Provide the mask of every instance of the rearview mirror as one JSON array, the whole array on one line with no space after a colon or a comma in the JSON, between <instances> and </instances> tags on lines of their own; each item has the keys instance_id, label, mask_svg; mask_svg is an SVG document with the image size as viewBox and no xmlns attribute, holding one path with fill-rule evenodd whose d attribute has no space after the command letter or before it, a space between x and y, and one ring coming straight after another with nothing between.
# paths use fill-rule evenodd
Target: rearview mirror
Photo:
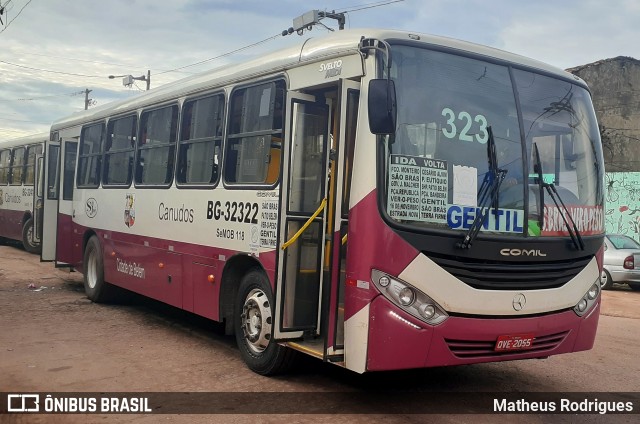
<instances>
[{"instance_id":1,"label":"rearview mirror","mask_svg":"<svg viewBox=\"0 0 640 424\"><path fill-rule=\"evenodd\" d=\"M393 80L383 79L374 79L369 82L368 104L369 126L371 133L378 135L388 135L395 132L397 111L395 86Z\"/></svg>"}]
</instances>

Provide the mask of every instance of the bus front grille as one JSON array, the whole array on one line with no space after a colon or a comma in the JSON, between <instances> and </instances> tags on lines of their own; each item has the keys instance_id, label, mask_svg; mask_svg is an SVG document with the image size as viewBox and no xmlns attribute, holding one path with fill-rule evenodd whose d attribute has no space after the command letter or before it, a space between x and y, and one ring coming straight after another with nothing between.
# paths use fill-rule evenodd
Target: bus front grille
<instances>
[{"instance_id":1,"label":"bus front grille","mask_svg":"<svg viewBox=\"0 0 640 424\"><path fill-rule=\"evenodd\" d=\"M555 288L561 287L573 278L587 266L592 257L584 257L566 261L512 262L502 262L464 258L439 257L427 252L422 252L449 273L473 288L491 290L531 290Z\"/></svg>"},{"instance_id":2,"label":"bus front grille","mask_svg":"<svg viewBox=\"0 0 640 424\"><path fill-rule=\"evenodd\" d=\"M533 340L531 348L525 350L515 351L494 351L496 340L481 341L471 340L460 340L444 339L447 345L452 354L461 359L466 359L488 357L497 357L516 354L527 354L537 352L543 352L552 350L562 343L569 332L567 331L559 333L537 337Z\"/></svg>"}]
</instances>

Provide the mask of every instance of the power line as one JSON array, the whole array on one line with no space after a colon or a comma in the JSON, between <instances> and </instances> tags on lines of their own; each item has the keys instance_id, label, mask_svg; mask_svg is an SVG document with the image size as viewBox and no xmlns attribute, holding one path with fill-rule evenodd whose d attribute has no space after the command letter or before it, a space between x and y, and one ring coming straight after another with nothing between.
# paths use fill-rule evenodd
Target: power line
<instances>
[{"instance_id":1,"label":"power line","mask_svg":"<svg viewBox=\"0 0 640 424\"><path fill-rule=\"evenodd\" d=\"M121 67L132 68L138 67L137 65L125 64L99 61L83 59L74 58L66 57L62 56L50 55L35 53L22 52L19 54L23 54L37 56L54 58L75 61L89 63L117 66ZM157 70L162 71L164 69L160 69L151 66L151 68L159 69ZM191 72L185 72L183 73L191 74ZM149 68L150 66L143 66Z\"/></svg>"},{"instance_id":2,"label":"power line","mask_svg":"<svg viewBox=\"0 0 640 424\"><path fill-rule=\"evenodd\" d=\"M392 0L388 1L384 1L366 4L359 6L350 6L353 7L352 9L346 8L342 11L337 13L347 13L368 9L384 6L391 4L406 1L404 0Z\"/></svg>"},{"instance_id":3,"label":"power line","mask_svg":"<svg viewBox=\"0 0 640 424\"><path fill-rule=\"evenodd\" d=\"M205 63L224 57L228 56L233 54L256 46L272 40L283 35L279 33L275 35L262 40L251 44L217 56L213 57L191 64L169 70L157 73L154 75L158 75L166 73L173 72L190 67L198 65Z\"/></svg>"},{"instance_id":4,"label":"power line","mask_svg":"<svg viewBox=\"0 0 640 424\"><path fill-rule=\"evenodd\" d=\"M0 32L0 34L4 32L10 25L14 20L18 18L24 9L30 4L32 0L28 0L26 4L22 7L18 13L12 20L7 22L6 26ZM6 5L5 6L6 8Z\"/></svg>"},{"instance_id":5,"label":"power line","mask_svg":"<svg viewBox=\"0 0 640 424\"><path fill-rule=\"evenodd\" d=\"M24 101L30 101L43 99L60 97L71 96L79 95L84 93L84 91L79 91L77 92L69 93L53 95L45 96L30 98L25 98L0 100L0 102L5 102Z\"/></svg>"},{"instance_id":6,"label":"power line","mask_svg":"<svg viewBox=\"0 0 640 424\"><path fill-rule=\"evenodd\" d=\"M27 120L22 120L6 118L0 118L0 120L10 121L15 122L19 122L34 123L45 124L49 124L50 122L33 121Z\"/></svg>"},{"instance_id":7,"label":"power line","mask_svg":"<svg viewBox=\"0 0 640 424\"><path fill-rule=\"evenodd\" d=\"M157 73L156 75L172 72L209 62L251 48L277 38L283 36L283 32L254 43L220 55L210 58L188 65ZM367 4L351 9L347 9L339 13L346 13L379 7L391 4L406 1L404 0L389 0L385 1Z\"/></svg>"},{"instance_id":8,"label":"power line","mask_svg":"<svg viewBox=\"0 0 640 424\"><path fill-rule=\"evenodd\" d=\"M0 63L2 63L13 66L28 69L42 72L46 72L65 75L85 77L92 78L107 78L104 76L86 75L82 74L70 73L58 71L49 70L40 68L36 68L17 64L1 60L0 59Z\"/></svg>"}]
</instances>

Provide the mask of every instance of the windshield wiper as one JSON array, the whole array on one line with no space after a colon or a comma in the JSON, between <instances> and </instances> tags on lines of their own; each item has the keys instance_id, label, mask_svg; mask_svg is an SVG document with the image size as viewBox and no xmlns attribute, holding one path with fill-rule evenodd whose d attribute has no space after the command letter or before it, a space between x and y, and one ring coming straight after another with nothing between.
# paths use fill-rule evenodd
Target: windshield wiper
<instances>
[{"instance_id":1,"label":"windshield wiper","mask_svg":"<svg viewBox=\"0 0 640 424\"><path fill-rule=\"evenodd\" d=\"M488 135L487 152L489 170L485 176L478 192L479 198L479 208L476 208L476 216L471 226L462 241L455 244L459 248L466 249L470 248L473 242L479 233L491 208L493 208L495 214L497 213L499 205L498 199L499 193L499 189L507 173L507 170L498 168L495 143L491 126L487 126Z\"/></svg>"},{"instance_id":2,"label":"windshield wiper","mask_svg":"<svg viewBox=\"0 0 640 424\"><path fill-rule=\"evenodd\" d=\"M543 179L543 171L538 148L536 143L533 143L534 153L534 170L537 174L537 178L539 187L539 220L540 230L541 232L544 226L544 190L546 189L553 201L556 207L564 213L561 213L563 221L574 244L578 250L585 250L584 242L580 233L568 209L557 191L554 183L545 183Z\"/></svg>"},{"instance_id":3,"label":"windshield wiper","mask_svg":"<svg viewBox=\"0 0 640 424\"><path fill-rule=\"evenodd\" d=\"M561 215L570 236L574 244L578 250L584 250L585 248L584 242L580 233L569 211L557 191L554 183L543 183L544 186L558 209L562 211Z\"/></svg>"}]
</instances>

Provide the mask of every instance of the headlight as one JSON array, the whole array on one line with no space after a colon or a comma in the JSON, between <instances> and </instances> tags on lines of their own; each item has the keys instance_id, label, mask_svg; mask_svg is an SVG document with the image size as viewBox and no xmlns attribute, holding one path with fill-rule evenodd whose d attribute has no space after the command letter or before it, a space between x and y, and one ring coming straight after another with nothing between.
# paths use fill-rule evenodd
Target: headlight
<instances>
[{"instance_id":1,"label":"headlight","mask_svg":"<svg viewBox=\"0 0 640 424\"><path fill-rule=\"evenodd\" d=\"M436 312L435 308L433 305L429 304L424 304L419 307L419 311L422 316L426 319L428 320L432 319Z\"/></svg>"},{"instance_id":2,"label":"headlight","mask_svg":"<svg viewBox=\"0 0 640 424\"><path fill-rule=\"evenodd\" d=\"M383 295L393 303L404 311L422 321L432 325L440 324L448 318L447 313L432 299L424 293L407 283L394 277L377 270L372 270L372 281Z\"/></svg>"},{"instance_id":3,"label":"headlight","mask_svg":"<svg viewBox=\"0 0 640 424\"><path fill-rule=\"evenodd\" d=\"M599 292L599 288L597 285L593 285L587 293L587 298L590 300L594 300L597 296Z\"/></svg>"},{"instance_id":4,"label":"headlight","mask_svg":"<svg viewBox=\"0 0 640 424\"><path fill-rule=\"evenodd\" d=\"M408 306L412 304L415 299L415 295L414 290L409 287L404 287L400 292L398 298L399 296L399 302L404 306Z\"/></svg>"},{"instance_id":5,"label":"headlight","mask_svg":"<svg viewBox=\"0 0 640 424\"><path fill-rule=\"evenodd\" d=\"M598 279L590 288L587 292L573 308L575 313L579 316L583 316L586 312L586 311L590 310L595 303L598 296L600 292L600 280Z\"/></svg>"}]
</instances>

